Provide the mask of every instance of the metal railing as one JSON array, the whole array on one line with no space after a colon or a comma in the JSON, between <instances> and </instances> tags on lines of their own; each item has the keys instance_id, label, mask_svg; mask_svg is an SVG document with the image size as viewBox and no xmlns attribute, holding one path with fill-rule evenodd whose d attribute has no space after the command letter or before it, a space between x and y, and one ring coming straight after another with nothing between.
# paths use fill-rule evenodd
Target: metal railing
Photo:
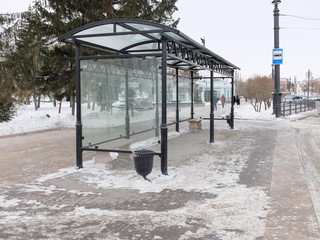
<instances>
[{"instance_id":1,"label":"metal railing","mask_svg":"<svg viewBox=\"0 0 320 240\"><path fill-rule=\"evenodd\" d=\"M284 103L286 102L281 103L281 115L285 117L285 116L295 114L312 110L316 108L316 101L314 100L307 100L297 103L298 102L289 103Z\"/></svg>"}]
</instances>

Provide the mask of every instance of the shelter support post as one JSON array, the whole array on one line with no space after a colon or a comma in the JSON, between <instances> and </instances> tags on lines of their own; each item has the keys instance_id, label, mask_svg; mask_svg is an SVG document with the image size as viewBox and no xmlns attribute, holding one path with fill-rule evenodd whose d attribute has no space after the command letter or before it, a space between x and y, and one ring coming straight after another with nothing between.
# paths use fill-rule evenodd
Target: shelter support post
<instances>
[{"instance_id":1,"label":"shelter support post","mask_svg":"<svg viewBox=\"0 0 320 240\"><path fill-rule=\"evenodd\" d=\"M131 96L129 96L129 88L128 71L128 64L126 61L126 68L125 81L126 79L125 86L125 92L126 110L125 121L126 139L129 139L130 137L130 117L129 112L131 107L131 111L133 112L133 106Z\"/></svg>"},{"instance_id":2,"label":"shelter support post","mask_svg":"<svg viewBox=\"0 0 320 240\"><path fill-rule=\"evenodd\" d=\"M235 100L234 95L234 70L232 75L231 82L231 93L232 91L231 96L231 124L230 128L233 129L234 129L234 103L235 105L234 98Z\"/></svg>"},{"instance_id":3,"label":"shelter support post","mask_svg":"<svg viewBox=\"0 0 320 240\"><path fill-rule=\"evenodd\" d=\"M194 117L194 107L193 103L194 99L194 87L193 89L194 85L194 73L195 72L191 71L191 119L195 118Z\"/></svg>"},{"instance_id":4,"label":"shelter support post","mask_svg":"<svg viewBox=\"0 0 320 240\"><path fill-rule=\"evenodd\" d=\"M160 122L159 117L159 90L158 73L158 67L156 63L156 60L154 60L155 73L155 77L156 81L155 84L156 91L155 89L156 95L155 94L156 98L156 105L155 116L156 122L155 133L156 137L158 137L160 136L159 129L159 120Z\"/></svg>"},{"instance_id":5,"label":"shelter support post","mask_svg":"<svg viewBox=\"0 0 320 240\"><path fill-rule=\"evenodd\" d=\"M179 75L178 68L176 68L176 131L179 132L179 117L180 119L179 114Z\"/></svg>"},{"instance_id":6,"label":"shelter support post","mask_svg":"<svg viewBox=\"0 0 320 240\"><path fill-rule=\"evenodd\" d=\"M214 80L213 71L210 71L210 141L208 142L213 143L214 143Z\"/></svg>"},{"instance_id":7,"label":"shelter support post","mask_svg":"<svg viewBox=\"0 0 320 240\"><path fill-rule=\"evenodd\" d=\"M76 43L75 61L76 59L76 108L77 114L76 119L77 117L76 126L76 167L79 168L83 168L82 151L82 133L81 112L81 84L80 73L81 69L80 64L80 45Z\"/></svg>"},{"instance_id":8,"label":"shelter support post","mask_svg":"<svg viewBox=\"0 0 320 240\"><path fill-rule=\"evenodd\" d=\"M167 116L167 39L164 37L161 38L162 50L162 61L161 65L162 71L162 113L161 134L161 170L162 174L167 175L168 175L167 168L168 146L168 137Z\"/></svg>"}]
</instances>

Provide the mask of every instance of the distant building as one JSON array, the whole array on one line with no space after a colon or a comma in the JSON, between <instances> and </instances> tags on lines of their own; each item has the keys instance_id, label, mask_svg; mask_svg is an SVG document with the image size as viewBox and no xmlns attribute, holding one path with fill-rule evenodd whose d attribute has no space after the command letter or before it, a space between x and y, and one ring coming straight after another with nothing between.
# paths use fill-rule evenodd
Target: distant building
<instances>
[{"instance_id":1,"label":"distant building","mask_svg":"<svg viewBox=\"0 0 320 240\"><path fill-rule=\"evenodd\" d=\"M232 93L231 92L231 88L230 79L228 79L214 78L214 95L215 95L220 99L223 93L226 99L226 102L231 102ZM199 86L202 90L201 93L201 97L202 101L206 102L210 102L210 90L211 92L210 85L210 79L201 79L195 82L195 84Z\"/></svg>"}]
</instances>

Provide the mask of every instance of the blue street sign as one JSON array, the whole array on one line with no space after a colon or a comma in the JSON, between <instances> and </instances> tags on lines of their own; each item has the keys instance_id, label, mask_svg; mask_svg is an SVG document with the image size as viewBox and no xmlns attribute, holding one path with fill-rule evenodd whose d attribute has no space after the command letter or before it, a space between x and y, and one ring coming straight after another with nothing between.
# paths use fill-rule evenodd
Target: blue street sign
<instances>
[{"instance_id":1,"label":"blue street sign","mask_svg":"<svg viewBox=\"0 0 320 240\"><path fill-rule=\"evenodd\" d=\"M273 49L273 62L274 66L276 64L282 64L283 62L283 49Z\"/></svg>"}]
</instances>

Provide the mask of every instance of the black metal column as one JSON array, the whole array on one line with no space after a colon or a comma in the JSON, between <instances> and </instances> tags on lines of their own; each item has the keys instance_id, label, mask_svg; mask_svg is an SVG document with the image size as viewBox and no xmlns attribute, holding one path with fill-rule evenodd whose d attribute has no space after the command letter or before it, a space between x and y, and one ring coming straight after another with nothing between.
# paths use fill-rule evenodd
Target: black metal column
<instances>
[{"instance_id":1,"label":"black metal column","mask_svg":"<svg viewBox=\"0 0 320 240\"><path fill-rule=\"evenodd\" d=\"M231 79L231 93L232 91L231 96L231 124L230 128L233 129L234 129L234 76L235 78L234 74L235 74L233 70L233 74L231 75L233 75Z\"/></svg>"},{"instance_id":2,"label":"black metal column","mask_svg":"<svg viewBox=\"0 0 320 240\"><path fill-rule=\"evenodd\" d=\"M276 113L276 94L275 96L274 92L272 93L273 97L273 110L272 114L275 115ZM276 65L272 64L272 80L273 78L275 83L275 66Z\"/></svg>"},{"instance_id":3,"label":"black metal column","mask_svg":"<svg viewBox=\"0 0 320 240\"><path fill-rule=\"evenodd\" d=\"M126 139L129 139L130 137L130 113L129 115L130 110L132 103L132 99L128 99L132 96L129 96L129 87L128 70L128 59L126 59L126 64L125 85L125 98L126 110L125 121Z\"/></svg>"},{"instance_id":4,"label":"black metal column","mask_svg":"<svg viewBox=\"0 0 320 240\"><path fill-rule=\"evenodd\" d=\"M275 91L273 92L275 103L275 108L276 118L279 118L281 114L281 97L282 93L280 90L280 64L275 64ZM274 48L277 49L279 48L279 14L278 3L282 2L280 1L282 0L274 0L271 2L275 5L274 12Z\"/></svg>"},{"instance_id":5,"label":"black metal column","mask_svg":"<svg viewBox=\"0 0 320 240\"><path fill-rule=\"evenodd\" d=\"M210 141L208 142L213 143L214 143L214 86L213 71L210 71Z\"/></svg>"},{"instance_id":6,"label":"black metal column","mask_svg":"<svg viewBox=\"0 0 320 240\"><path fill-rule=\"evenodd\" d=\"M81 112L81 84L80 73L81 69L80 62L80 45L76 44L75 58L76 62L76 120L76 167L79 168L83 168L82 151L82 133Z\"/></svg>"},{"instance_id":7,"label":"black metal column","mask_svg":"<svg viewBox=\"0 0 320 240\"><path fill-rule=\"evenodd\" d=\"M159 121L160 123L159 116L159 78L158 74L159 76L158 68L159 70L156 59L154 60L155 78L155 82L156 80L155 87L155 95L156 99L155 100L156 104L155 117L155 125L156 125L155 130L155 134L158 138L160 136L159 129Z\"/></svg>"},{"instance_id":8,"label":"black metal column","mask_svg":"<svg viewBox=\"0 0 320 240\"><path fill-rule=\"evenodd\" d=\"M168 175L167 168L168 146L168 137L167 116L167 39L163 36L161 40L162 48L162 61L161 65L162 69L162 114L161 135L161 168L162 174L167 175Z\"/></svg>"},{"instance_id":9,"label":"black metal column","mask_svg":"<svg viewBox=\"0 0 320 240\"><path fill-rule=\"evenodd\" d=\"M193 105L194 99L194 87L193 89L194 83L194 73L195 72L191 71L191 94L190 92L191 96L191 119L195 118L194 117L194 103Z\"/></svg>"},{"instance_id":10,"label":"black metal column","mask_svg":"<svg viewBox=\"0 0 320 240\"><path fill-rule=\"evenodd\" d=\"M179 72L177 67L176 69L176 131L179 132L179 117L180 119L179 114L179 74L178 76Z\"/></svg>"}]
</instances>

